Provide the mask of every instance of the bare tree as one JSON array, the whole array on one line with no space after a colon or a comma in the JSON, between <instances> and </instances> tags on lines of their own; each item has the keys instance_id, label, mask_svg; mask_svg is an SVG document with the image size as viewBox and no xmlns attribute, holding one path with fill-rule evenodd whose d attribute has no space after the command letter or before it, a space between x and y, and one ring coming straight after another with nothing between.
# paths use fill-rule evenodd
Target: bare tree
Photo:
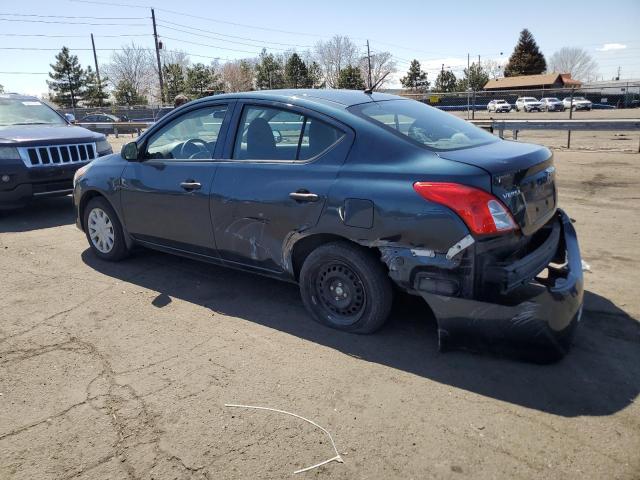
<instances>
[{"instance_id":1,"label":"bare tree","mask_svg":"<svg viewBox=\"0 0 640 480\"><path fill-rule=\"evenodd\" d=\"M559 73L570 73L572 78L585 81L595 78L598 72L598 65L584 49L576 47L563 47L552 55L549 62L548 71Z\"/></svg>"},{"instance_id":2,"label":"bare tree","mask_svg":"<svg viewBox=\"0 0 640 480\"><path fill-rule=\"evenodd\" d=\"M489 76L489 78L494 79L498 78L503 77L503 65L496 61L497 60L490 59L482 61L482 67Z\"/></svg>"},{"instance_id":3,"label":"bare tree","mask_svg":"<svg viewBox=\"0 0 640 480\"><path fill-rule=\"evenodd\" d=\"M147 48L136 44L133 42L129 45L124 45L120 51L114 51L111 58L111 63L106 65L105 70L110 80L114 85L127 84L137 97L148 97L153 94L152 90L156 84L157 74L154 65L154 58L151 51Z\"/></svg>"},{"instance_id":4,"label":"bare tree","mask_svg":"<svg viewBox=\"0 0 640 480\"><path fill-rule=\"evenodd\" d=\"M358 53L358 49L355 43L347 36L336 35L328 41L319 41L315 47L315 52L316 60L322 68L327 86L333 88L337 88L340 71L347 66L359 64Z\"/></svg>"},{"instance_id":5,"label":"bare tree","mask_svg":"<svg viewBox=\"0 0 640 480\"><path fill-rule=\"evenodd\" d=\"M160 51L161 63L162 65L175 64L180 66L184 70L191 65L191 61L186 51L180 50L168 50L162 49ZM157 62L153 64L157 73Z\"/></svg>"},{"instance_id":6,"label":"bare tree","mask_svg":"<svg viewBox=\"0 0 640 480\"><path fill-rule=\"evenodd\" d=\"M372 85L376 85L380 81L376 88L380 88L386 84L390 79L391 74L397 72L396 64L391 53L389 52L379 52L371 55L371 75ZM369 63L365 55L360 61L359 65L361 70L363 79L368 83Z\"/></svg>"},{"instance_id":7,"label":"bare tree","mask_svg":"<svg viewBox=\"0 0 640 480\"><path fill-rule=\"evenodd\" d=\"M224 89L227 92L238 92L251 90L253 86L253 81L254 67L250 61L246 60L236 60L224 64L221 70L221 78Z\"/></svg>"}]
</instances>

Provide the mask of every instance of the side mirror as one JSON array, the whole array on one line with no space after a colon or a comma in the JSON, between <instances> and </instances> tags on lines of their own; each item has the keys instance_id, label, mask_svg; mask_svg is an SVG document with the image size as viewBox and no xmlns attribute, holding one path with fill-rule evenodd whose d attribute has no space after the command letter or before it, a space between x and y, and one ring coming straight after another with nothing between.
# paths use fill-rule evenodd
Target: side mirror
<instances>
[{"instance_id":1,"label":"side mirror","mask_svg":"<svg viewBox=\"0 0 640 480\"><path fill-rule=\"evenodd\" d=\"M66 119L69 123L75 123L76 121L76 119L74 115L70 113L69 113L64 114L64 115Z\"/></svg>"},{"instance_id":2,"label":"side mirror","mask_svg":"<svg viewBox=\"0 0 640 480\"><path fill-rule=\"evenodd\" d=\"M136 142L131 142L124 145L121 151L122 158L128 161L137 161L139 156L138 146Z\"/></svg>"}]
</instances>

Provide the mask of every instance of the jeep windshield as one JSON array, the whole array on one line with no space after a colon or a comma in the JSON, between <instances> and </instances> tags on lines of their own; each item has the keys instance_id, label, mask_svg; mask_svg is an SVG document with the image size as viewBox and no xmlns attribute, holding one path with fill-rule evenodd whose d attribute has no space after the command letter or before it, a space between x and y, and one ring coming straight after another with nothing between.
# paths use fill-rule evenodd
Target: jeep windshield
<instances>
[{"instance_id":1,"label":"jeep windshield","mask_svg":"<svg viewBox=\"0 0 640 480\"><path fill-rule=\"evenodd\" d=\"M499 141L493 135L467 122L452 115L417 101L409 100L388 100L390 101L369 102L350 107L349 111L373 123L402 136L412 142L433 150L446 151L473 147Z\"/></svg>"},{"instance_id":2,"label":"jeep windshield","mask_svg":"<svg viewBox=\"0 0 640 480\"><path fill-rule=\"evenodd\" d=\"M0 126L41 124L52 125L66 125L65 120L51 108L42 102L36 99L22 98L13 98L0 96Z\"/></svg>"}]
</instances>

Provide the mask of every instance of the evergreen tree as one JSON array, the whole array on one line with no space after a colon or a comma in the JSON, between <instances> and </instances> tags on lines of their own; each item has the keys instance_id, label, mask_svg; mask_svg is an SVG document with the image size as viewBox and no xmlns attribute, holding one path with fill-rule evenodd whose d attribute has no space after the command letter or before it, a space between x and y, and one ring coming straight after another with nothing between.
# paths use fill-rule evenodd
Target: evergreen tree
<instances>
[{"instance_id":1,"label":"evergreen tree","mask_svg":"<svg viewBox=\"0 0 640 480\"><path fill-rule=\"evenodd\" d=\"M520 34L519 40L507 64L504 69L504 73L505 77L514 76L538 74L543 73L547 68L545 59L538 47L533 36L528 29L523 29Z\"/></svg>"},{"instance_id":2,"label":"evergreen tree","mask_svg":"<svg viewBox=\"0 0 640 480\"><path fill-rule=\"evenodd\" d=\"M312 86L311 83L307 66L297 53L294 52L287 61L285 67L285 84L287 88L307 88Z\"/></svg>"},{"instance_id":3,"label":"evergreen tree","mask_svg":"<svg viewBox=\"0 0 640 480\"><path fill-rule=\"evenodd\" d=\"M309 87L312 88L324 88L326 84L323 80L322 70L320 65L316 61L312 61L308 67Z\"/></svg>"},{"instance_id":4,"label":"evergreen tree","mask_svg":"<svg viewBox=\"0 0 640 480\"><path fill-rule=\"evenodd\" d=\"M275 58L273 54L268 54L265 48L263 49L260 55L259 61L256 67L256 89L279 89L284 88L285 84L283 70L281 63Z\"/></svg>"},{"instance_id":5,"label":"evergreen tree","mask_svg":"<svg viewBox=\"0 0 640 480\"><path fill-rule=\"evenodd\" d=\"M96 73L92 70L91 66L88 66L86 72L86 80L85 84L86 88L84 94L84 101L87 106L101 106L108 104L107 99L110 97L105 88L106 84L107 78L100 78L100 82Z\"/></svg>"},{"instance_id":6,"label":"evergreen tree","mask_svg":"<svg viewBox=\"0 0 640 480\"><path fill-rule=\"evenodd\" d=\"M205 96L207 91L212 89L215 90L219 88L218 78L214 71L210 68L201 63L197 63L191 67L187 67L186 84L187 91L192 97L199 98Z\"/></svg>"},{"instance_id":7,"label":"evergreen tree","mask_svg":"<svg viewBox=\"0 0 640 480\"><path fill-rule=\"evenodd\" d=\"M457 80L455 75L452 71L448 70L441 70L436 79L434 87L434 90L438 92L452 92L456 90Z\"/></svg>"},{"instance_id":8,"label":"evergreen tree","mask_svg":"<svg viewBox=\"0 0 640 480\"><path fill-rule=\"evenodd\" d=\"M116 101L117 105L143 105L147 104L147 98L138 94L136 88L130 81L126 80L121 80L117 85L114 94Z\"/></svg>"},{"instance_id":9,"label":"evergreen tree","mask_svg":"<svg viewBox=\"0 0 640 480\"><path fill-rule=\"evenodd\" d=\"M429 85L427 78L427 73L421 70L419 60L415 59L411 61L410 66L407 72L407 75L400 80L403 87L410 89L414 91L424 91L428 89Z\"/></svg>"},{"instance_id":10,"label":"evergreen tree","mask_svg":"<svg viewBox=\"0 0 640 480\"><path fill-rule=\"evenodd\" d=\"M183 67L179 64L175 63L171 63L163 66L163 73L165 92L165 97L168 102L172 103L176 96L185 93L185 87L186 89Z\"/></svg>"},{"instance_id":11,"label":"evergreen tree","mask_svg":"<svg viewBox=\"0 0 640 480\"><path fill-rule=\"evenodd\" d=\"M482 90L488 81L489 77L488 73L484 70L480 64L472 63L470 67L464 69L464 76L459 83L459 91L467 90L469 88L476 91Z\"/></svg>"},{"instance_id":12,"label":"evergreen tree","mask_svg":"<svg viewBox=\"0 0 640 480\"><path fill-rule=\"evenodd\" d=\"M344 89L363 90L365 89L365 85L359 68L355 66L350 65L340 70L338 78L338 83L337 87Z\"/></svg>"},{"instance_id":13,"label":"evergreen tree","mask_svg":"<svg viewBox=\"0 0 640 480\"><path fill-rule=\"evenodd\" d=\"M71 55L68 47L63 47L61 51L55 56L56 63L50 65L53 71L48 74L52 81L47 81L49 87L53 94L51 97L52 101L63 107L70 107L74 108L83 97L86 84L86 74L80 64L76 55Z\"/></svg>"},{"instance_id":14,"label":"evergreen tree","mask_svg":"<svg viewBox=\"0 0 640 480\"><path fill-rule=\"evenodd\" d=\"M0 84L0 94L3 93L4 93L4 86Z\"/></svg>"}]
</instances>

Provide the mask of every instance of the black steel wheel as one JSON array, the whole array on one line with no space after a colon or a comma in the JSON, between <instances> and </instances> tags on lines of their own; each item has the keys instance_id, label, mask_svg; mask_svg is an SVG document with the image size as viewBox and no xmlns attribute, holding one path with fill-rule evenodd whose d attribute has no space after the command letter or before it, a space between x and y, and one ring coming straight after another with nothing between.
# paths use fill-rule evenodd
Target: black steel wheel
<instances>
[{"instance_id":1,"label":"black steel wheel","mask_svg":"<svg viewBox=\"0 0 640 480\"><path fill-rule=\"evenodd\" d=\"M300 272L300 286L302 299L314 320L333 328L356 333L370 333L381 327L389 315L393 295L391 282L381 261L371 252L361 247L344 242L336 242L321 246L312 252L305 261Z\"/></svg>"}]
</instances>

